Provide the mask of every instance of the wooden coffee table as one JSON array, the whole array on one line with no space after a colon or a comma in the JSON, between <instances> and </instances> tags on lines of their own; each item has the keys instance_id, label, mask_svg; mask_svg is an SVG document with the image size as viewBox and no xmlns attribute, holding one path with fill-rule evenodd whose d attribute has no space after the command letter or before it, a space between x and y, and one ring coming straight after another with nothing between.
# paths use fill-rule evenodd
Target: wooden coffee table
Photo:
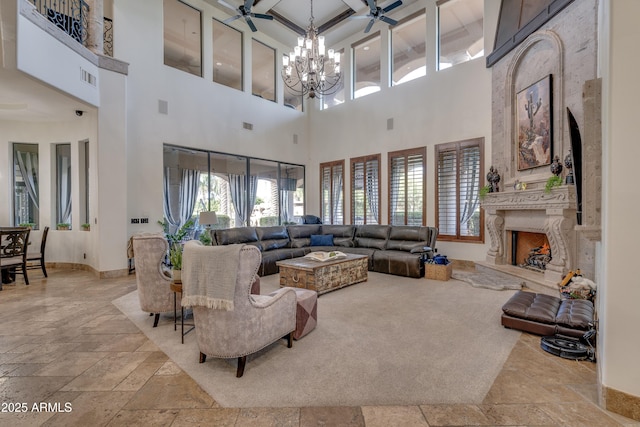
<instances>
[{"instance_id":1,"label":"wooden coffee table","mask_svg":"<svg viewBox=\"0 0 640 427\"><path fill-rule=\"evenodd\" d=\"M313 290L321 294L350 285L368 280L368 259L367 255L346 254L346 257L328 261L317 261L302 257L292 259L277 261L276 264L279 268L280 282L281 287L293 287Z\"/></svg>"}]
</instances>

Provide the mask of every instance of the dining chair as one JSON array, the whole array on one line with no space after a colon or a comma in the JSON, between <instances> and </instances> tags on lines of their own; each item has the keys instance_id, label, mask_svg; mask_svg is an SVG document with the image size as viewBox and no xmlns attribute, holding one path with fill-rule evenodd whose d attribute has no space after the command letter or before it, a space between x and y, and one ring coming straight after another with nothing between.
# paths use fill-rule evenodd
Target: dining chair
<instances>
[{"instance_id":1,"label":"dining chair","mask_svg":"<svg viewBox=\"0 0 640 427\"><path fill-rule=\"evenodd\" d=\"M49 231L49 226L46 226L43 231L40 248L40 251L36 253L27 252L27 269L36 269L41 268L45 277L48 277L45 264L45 252L47 236Z\"/></svg>"},{"instance_id":2,"label":"dining chair","mask_svg":"<svg viewBox=\"0 0 640 427\"><path fill-rule=\"evenodd\" d=\"M26 285L29 285L26 266L27 262L26 254L30 229L22 227L6 228L0 229L0 268L2 271L2 281L6 281L11 276L17 274L23 274Z\"/></svg>"}]
</instances>

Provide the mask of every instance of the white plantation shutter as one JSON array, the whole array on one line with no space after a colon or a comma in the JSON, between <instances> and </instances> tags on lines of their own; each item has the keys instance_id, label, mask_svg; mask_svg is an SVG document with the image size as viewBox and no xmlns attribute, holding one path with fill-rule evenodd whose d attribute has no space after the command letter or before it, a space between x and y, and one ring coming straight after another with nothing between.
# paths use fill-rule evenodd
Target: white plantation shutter
<instances>
[{"instance_id":1,"label":"white plantation shutter","mask_svg":"<svg viewBox=\"0 0 640 427\"><path fill-rule=\"evenodd\" d=\"M480 208L479 193L483 168L483 138L453 143L443 144L435 146L437 163L436 178L437 224L439 231L439 238L453 240L464 240L481 241L483 237L483 216Z\"/></svg>"},{"instance_id":2,"label":"white plantation shutter","mask_svg":"<svg viewBox=\"0 0 640 427\"><path fill-rule=\"evenodd\" d=\"M323 224L344 224L344 160L320 164L321 196L321 208L322 210L321 217Z\"/></svg>"},{"instance_id":3,"label":"white plantation shutter","mask_svg":"<svg viewBox=\"0 0 640 427\"><path fill-rule=\"evenodd\" d=\"M455 236L457 233L457 161L457 153L454 149L438 152L437 180L438 200L438 229L439 235L451 235Z\"/></svg>"},{"instance_id":4,"label":"white plantation shutter","mask_svg":"<svg viewBox=\"0 0 640 427\"><path fill-rule=\"evenodd\" d=\"M470 146L466 147L462 147L460 151L459 206L459 217L460 223L459 232L460 236L473 236L477 237L481 234L479 228L473 221L474 216L479 216L480 209L479 200L480 174L480 147L476 146Z\"/></svg>"},{"instance_id":5,"label":"white plantation shutter","mask_svg":"<svg viewBox=\"0 0 640 427\"><path fill-rule=\"evenodd\" d=\"M389 225L426 225L426 219L424 203L425 199L426 175L426 148L421 148L389 153L389 200L390 204L389 219Z\"/></svg>"},{"instance_id":6,"label":"white plantation shutter","mask_svg":"<svg viewBox=\"0 0 640 427\"><path fill-rule=\"evenodd\" d=\"M351 159L351 224L380 224L379 206L380 192L379 180L380 160L380 154Z\"/></svg>"}]
</instances>

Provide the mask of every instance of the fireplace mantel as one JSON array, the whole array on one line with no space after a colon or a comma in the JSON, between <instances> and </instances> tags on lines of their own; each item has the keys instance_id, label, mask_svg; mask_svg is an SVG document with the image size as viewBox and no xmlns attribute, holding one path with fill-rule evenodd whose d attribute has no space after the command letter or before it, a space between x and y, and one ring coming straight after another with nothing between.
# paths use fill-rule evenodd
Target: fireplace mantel
<instances>
[{"instance_id":1,"label":"fireplace mantel","mask_svg":"<svg viewBox=\"0 0 640 427\"><path fill-rule=\"evenodd\" d=\"M485 209L485 218L491 245L486 258L488 264L497 265L505 265L507 261L506 253L509 243L507 237L508 231L522 231L541 232L546 234L550 244L553 259L548 263L544 272L544 282L547 286L555 287L570 270L574 269L576 249L576 238L574 229L576 224L576 198L575 187L570 185L564 185L553 189L548 193L541 189L492 193L487 194L480 204Z\"/></svg>"}]
</instances>

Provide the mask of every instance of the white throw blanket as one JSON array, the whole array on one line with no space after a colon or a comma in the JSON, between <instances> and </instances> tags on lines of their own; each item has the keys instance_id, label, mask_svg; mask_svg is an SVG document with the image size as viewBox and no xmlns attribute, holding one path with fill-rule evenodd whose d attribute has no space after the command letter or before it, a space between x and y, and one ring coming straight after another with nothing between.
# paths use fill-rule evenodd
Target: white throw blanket
<instances>
[{"instance_id":1,"label":"white throw blanket","mask_svg":"<svg viewBox=\"0 0 640 427\"><path fill-rule=\"evenodd\" d=\"M186 307L203 306L214 309L220 309L230 311L234 310L234 298L240 251L243 245L204 246L198 240L193 240L184 244L182 276L183 289L182 306Z\"/></svg>"}]
</instances>

